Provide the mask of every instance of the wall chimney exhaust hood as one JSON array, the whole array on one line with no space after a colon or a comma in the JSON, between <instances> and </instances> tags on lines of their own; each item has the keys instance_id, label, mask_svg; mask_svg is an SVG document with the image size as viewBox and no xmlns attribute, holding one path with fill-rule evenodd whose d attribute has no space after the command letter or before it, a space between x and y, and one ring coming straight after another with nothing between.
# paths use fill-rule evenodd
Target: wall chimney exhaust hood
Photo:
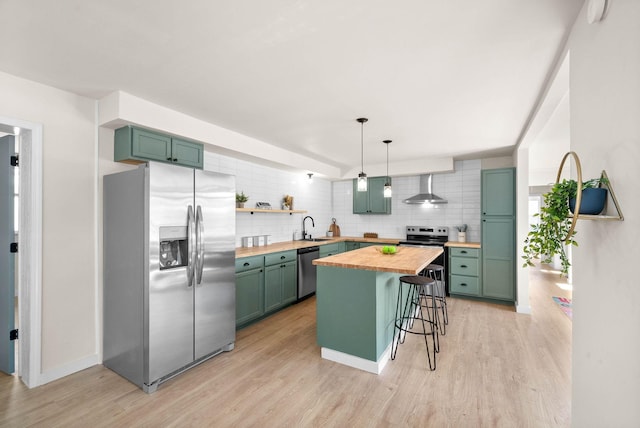
<instances>
[{"instance_id":1,"label":"wall chimney exhaust hood","mask_svg":"<svg viewBox=\"0 0 640 428\"><path fill-rule=\"evenodd\" d=\"M432 190L432 174L428 174L426 175L420 175L420 193L416 195L404 200L403 202L409 204L423 204L427 203L434 204L446 204L448 201L434 194Z\"/></svg>"}]
</instances>

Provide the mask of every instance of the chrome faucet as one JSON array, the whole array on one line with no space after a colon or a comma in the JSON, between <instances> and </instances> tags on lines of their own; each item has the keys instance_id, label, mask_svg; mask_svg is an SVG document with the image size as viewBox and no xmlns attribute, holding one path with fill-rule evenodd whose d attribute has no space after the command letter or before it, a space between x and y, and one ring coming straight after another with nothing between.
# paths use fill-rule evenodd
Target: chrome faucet
<instances>
[{"instance_id":1,"label":"chrome faucet","mask_svg":"<svg viewBox=\"0 0 640 428\"><path fill-rule=\"evenodd\" d=\"M306 219L311 219L312 225L312 227L315 227L314 219L310 216L307 216L303 218L302 231L302 239L305 240L307 236L306 230L305 227L305 223ZM311 235L308 236L311 238Z\"/></svg>"}]
</instances>

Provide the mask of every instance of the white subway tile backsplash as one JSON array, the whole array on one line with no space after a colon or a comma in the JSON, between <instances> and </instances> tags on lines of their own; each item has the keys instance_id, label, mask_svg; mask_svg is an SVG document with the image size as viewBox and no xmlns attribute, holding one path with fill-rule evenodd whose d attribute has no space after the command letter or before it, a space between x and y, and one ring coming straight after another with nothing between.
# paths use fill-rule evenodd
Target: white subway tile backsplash
<instances>
[{"instance_id":1,"label":"white subway tile backsplash","mask_svg":"<svg viewBox=\"0 0 640 428\"><path fill-rule=\"evenodd\" d=\"M256 202L269 202L274 209L280 209L284 194L294 195L294 209L307 210L307 214L290 214L236 213L236 245L241 246L241 237L268 234L270 243L290 241L295 230L300 239L302 228L302 219L308 214L315 220L315 227L311 227L311 222L307 221L309 232L315 236L325 235L331 222L331 218L335 217L343 235L362 236L366 232L377 232L381 237L404 238L406 225L422 225L449 226L452 240L458 239L455 227L464 223L468 225L467 240L480 241L480 180L481 164L479 160L455 161L455 173L433 174L433 192L448 200L449 204L428 206L406 204L401 201L420 192L420 176L393 177L392 215L355 215L352 211L353 195L352 180L330 181L315 177L310 184L306 176L221 155L205 152L205 169L235 175L237 192L243 191L249 198L246 207L254 207Z\"/></svg>"}]
</instances>

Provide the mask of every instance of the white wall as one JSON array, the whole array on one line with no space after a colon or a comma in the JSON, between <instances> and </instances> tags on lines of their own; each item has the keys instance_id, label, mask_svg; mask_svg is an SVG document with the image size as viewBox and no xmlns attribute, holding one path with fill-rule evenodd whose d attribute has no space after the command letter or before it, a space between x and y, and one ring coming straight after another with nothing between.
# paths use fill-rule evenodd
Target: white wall
<instances>
[{"instance_id":1,"label":"white wall","mask_svg":"<svg viewBox=\"0 0 640 428\"><path fill-rule=\"evenodd\" d=\"M573 28L570 40L571 60L571 147L581 158L584 177L596 177L602 169L606 170L625 214L624 222L580 221L577 228L579 245L573 251L573 293L574 309L573 322L572 425L578 427L637 427L640 422L640 313L640 291L638 275L638 243L640 239L640 204L638 186L640 179L640 44L640 2L636 0L610 0L606 20L596 24L587 25L584 7Z\"/></svg>"},{"instance_id":2,"label":"white wall","mask_svg":"<svg viewBox=\"0 0 640 428\"><path fill-rule=\"evenodd\" d=\"M51 377L47 373L65 371L64 367L73 366L77 370L84 368L81 362L97 358L96 339L96 241L95 236L96 156L94 131L95 101L0 72L0 116L43 124L43 153L42 314L41 370L45 378Z\"/></svg>"},{"instance_id":3,"label":"white wall","mask_svg":"<svg viewBox=\"0 0 640 428\"><path fill-rule=\"evenodd\" d=\"M392 215L367 215L353 214L353 201L352 180L333 182L333 213L341 229L341 234L347 236L362 236L366 232L376 232L380 237L405 238L405 225L450 226L450 240L457 240L456 225L467 224L467 241L480 242L480 211L481 161L477 160L455 161L455 173L442 173L433 175L433 193L448 200L448 204L438 205L408 205L401 201L419 193L419 176L399 177L392 178Z\"/></svg>"},{"instance_id":4,"label":"white wall","mask_svg":"<svg viewBox=\"0 0 640 428\"><path fill-rule=\"evenodd\" d=\"M327 180L316 178L309 182L307 175L293 173L214 153L205 152L205 169L218 172L235 175L237 192L243 191L250 199L244 204L246 208L255 207L256 202L269 202L273 209L280 209L284 194L294 196L294 210L307 210L305 214L259 213L253 214L242 212L236 214L236 245L241 247L241 237L246 236L269 234L269 243L288 241L292 240L293 232L297 230L297 238L301 239L302 220L307 214L313 218L315 226L307 219L307 232L315 236L325 235L331 220L331 183Z\"/></svg>"}]
</instances>

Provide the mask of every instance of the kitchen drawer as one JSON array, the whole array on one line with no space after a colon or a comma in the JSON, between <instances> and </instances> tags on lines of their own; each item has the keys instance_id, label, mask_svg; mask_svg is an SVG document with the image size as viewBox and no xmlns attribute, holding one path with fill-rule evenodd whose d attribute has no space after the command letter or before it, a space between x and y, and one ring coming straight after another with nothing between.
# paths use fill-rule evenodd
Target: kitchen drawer
<instances>
[{"instance_id":1,"label":"kitchen drawer","mask_svg":"<svg viewBox=\"0 0 640 428\"><path fill-rule=\"evenodd\" d=\"M457 275L478 276L479 272L479 259L475 258L455 257L451 257L451 264L449 268L452 275Z\"/></svg>"},{"instance_id":2,"label":"kitchen drawer","mask_svg":"<svg viewBox=\"0 0 640 428\"><path fill-rule=\"evenodd\" d=\"M329 244L321 245L319 248L319 253L320 257L325 257L337 254L341 252L340 249L341 245L340 244L342 243L331 243L333 244Z\"/></svg>"},{"instance_id":3,"label":"kitchen drawer","mask_svg":"<svg viewBox=\"0 0 640 428\"><path fill-rule=\"evenodd\" d=\"M451 256L456 257L454 256L465 257L473 257L478 258L480 254L480 250L476 248L456 247L450 247L449 252Z\"/></svg>"},{"instance_id":4,"label":"kitchen drawer","mask_svg":"<svg viewBox=\"0 0 640 428\"><path fill-rule=\"evenodd\" d=\"M239 258L235 260L235 268L236 272L243 272L254 269L263 267L263 260L264 262L263 256L253 256L249 257Z\"/></svg>"},{"instance_id":5,"label":"kitchen drawer","mask_svg":"<svg viewBox=\"0 0 640 428\"><path fill-rule=\"evenodd\" d=\"M297 260L297 251L293 250L291 251L287 251L270 254L265 255L264 258L265 266L268 266Z\"/></svg>"},{"instance_id":6,"label":"kitchen drawer","mask_svg":"<svg viewBox=\"0 0 640 428\"><path fill-rule=\"evenodd\" d=\"M450 279L450 293L456 294L479 295L479 281L477 277L464 276L451 274Z\"/></svg>"}]
</instances>

